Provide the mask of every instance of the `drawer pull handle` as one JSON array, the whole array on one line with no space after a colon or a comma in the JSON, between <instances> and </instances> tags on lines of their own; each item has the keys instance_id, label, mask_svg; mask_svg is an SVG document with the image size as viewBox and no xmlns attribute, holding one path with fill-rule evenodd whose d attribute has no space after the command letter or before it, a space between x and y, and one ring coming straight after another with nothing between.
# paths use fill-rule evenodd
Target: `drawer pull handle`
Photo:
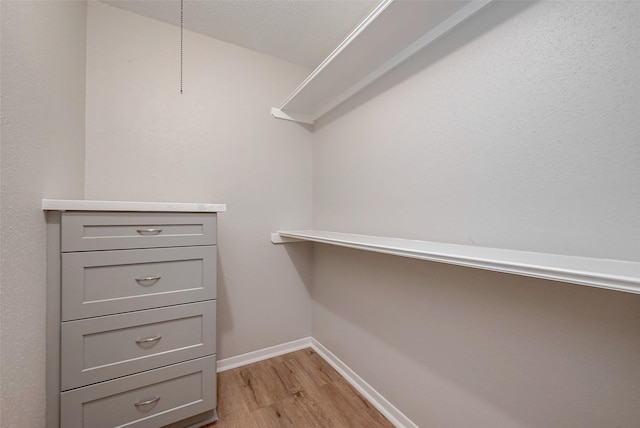
<instances>
[{"instance_id":1,"label":"drawer pull handle","mask_svg":"<svg viewBox=\"0 0 640 428\"><path fill-rule=\"evenodd\" d=\"M139 407L149 405L155 403L160 400L161 396L157 396L152 399L147 400L145 401L141 401L133 404L137 407Z\"/></svg>"},{"instance_id":2,"label":"drawer pull handle","mask_svg":"<svg viewBox=\"0 0 640 428\"><path fill-rule=\"evenodd\" d=\"M136 281L141 285L152 285L156 282L161 279L161 276L151 276L147 277L143 277L135 278L135 282Z\"/></svg>"},{"instance_id":3,"label":"drawer pull handle","mask_svg":"<svg viewBox=\"0 0 640 428\"><path fill-rule=\"evenodd\" d=\"M142 229L137 229L137 232L142 235L156 235L160 234L163 230L164 229L148 228L140 228Z\"/></svg>"},{"instance_id":4,"label":"drawer pull handle","mask_svg":"<svg viewBox=\"0 0 640 428\"><path fill-rule=\"evenodd\" d=\"M157 336L141 339L136 340L135 342L138 344L146 344L159 341L162 337L163 336L158 335Z\"/></svg>"}]
</instances>

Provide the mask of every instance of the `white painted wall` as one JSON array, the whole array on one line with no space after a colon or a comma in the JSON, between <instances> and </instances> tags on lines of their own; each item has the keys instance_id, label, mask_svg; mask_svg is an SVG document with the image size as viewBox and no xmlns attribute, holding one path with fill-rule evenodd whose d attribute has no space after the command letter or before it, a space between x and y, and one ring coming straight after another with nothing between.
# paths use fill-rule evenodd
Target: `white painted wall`
<instances>
[{"instance_id":1,"label":"white painted wall","mask_svg":"<svg viewBox=\"0 0 640 428\"><path fill-rule=\"evenodd\" d=\"M636 2L552 2L529 6L523 2L511 5L498 2L438 44L381 82L354 102L374 98L316 131L314 212L317 227L339 227L356 232L375 231L393 236L578 255L640 260L640 228L638 183L640 148L636 143L640 132L638 97L640 82L635 77L640 60L633 44L639 41ZM353 160L358 157L362 164L354 171ZM511 10L522 13L509 19Z\"/></svg>"},{"instance_id":2,"label":"white painted wall","mask_svg":"<svg viewBox=\"0 0 640 428\"><path fill-rule=\"evenodd\" d=\"M284 228L310 226L311 212L312 147L310 131L304 127L275 120L268 114L271 106L284 98L309 73L307 69L188 31L184 32L184 95L179 94L180 29L93 1L88 5L87 81L86 198L98 199L227 203L229 211L219 215L219 245L218 358L224 358L309 336L311 321L310 299L306 281L309 275L310 248L305 246L292 249L271 245L269 232Z\"/></svg>"},{"instance_id":3,"label":"white painted wall","mask_svg":"<svg viewBox=\"0 0 640 428\"><path fill-rule=\"evenodd\" d=\"M82 2L2 1L0 5L1 23L1 83L2 97L0 191L1 276L0 281L0 427L40 428L44 426L45 396L45 219L40 207L42 198L82 198L84 185L84 122L86 5Z\"/></svg>"},{"instance_id":4,"label":"white painted wall","mask_svg":"<svg viewBox=\"0 0 640 428\"><path fill-rule=\"evenodd\" d=\"M636 2L497 2L321 121L314 132L314 228L319 229L586 256L640 260L640 144L640 50L640 3ZM640 372L636 367L640 348L640 296L317 245L314 254L312 334L421 427L636 427L640 416Z\"/></svg>"}]
</instances>

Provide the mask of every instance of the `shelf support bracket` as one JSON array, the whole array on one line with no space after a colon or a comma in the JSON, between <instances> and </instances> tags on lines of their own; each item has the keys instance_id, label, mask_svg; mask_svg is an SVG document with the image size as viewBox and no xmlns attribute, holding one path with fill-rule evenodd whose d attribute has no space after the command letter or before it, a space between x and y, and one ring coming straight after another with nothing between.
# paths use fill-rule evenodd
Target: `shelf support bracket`
<instances>
[{"instance_id":1,"label":"shelf support bracket","mask_svg":"<svg viewBox=\"0 0 640 428\"><path fill-rule=\"evenodd\" d=\"M297 243L300 242L305 242L305 240L281 236L278 232L274 232L276 233L271 233L271 242L274 244Z\"/></svg>"},{"instance_id":2,"label":"shelf support bracket","mask_svg":"<svg viewBox=\"0 0 640 428\"><path fill-rule=\"evenodd\" d=\"M273 107L271 110L271 114L276 118L281 119L313 125L315 120L309 115L298 113L285 113L282 109Z\"/></svg>"}]
</instances>

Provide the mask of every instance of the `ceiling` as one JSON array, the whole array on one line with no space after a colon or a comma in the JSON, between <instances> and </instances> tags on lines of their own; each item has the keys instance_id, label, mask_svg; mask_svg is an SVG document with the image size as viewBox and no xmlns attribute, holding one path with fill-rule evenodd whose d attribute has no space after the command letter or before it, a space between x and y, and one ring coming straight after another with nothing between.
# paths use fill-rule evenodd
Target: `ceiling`
<instances>
[{"instance_id":1,"label":"ceiling","mask_svg":"<svg viewBox=\"0 0 640 428\"><path fill-rule=\"evenodd\" d=\"M351 31L378 4L380 0L184 0L184 28L227 42L286 60L290 62L314 69ZM178 26L180 25L180 0L100 0L105 3L147 17Z\"/></svg>"}]
</instances>

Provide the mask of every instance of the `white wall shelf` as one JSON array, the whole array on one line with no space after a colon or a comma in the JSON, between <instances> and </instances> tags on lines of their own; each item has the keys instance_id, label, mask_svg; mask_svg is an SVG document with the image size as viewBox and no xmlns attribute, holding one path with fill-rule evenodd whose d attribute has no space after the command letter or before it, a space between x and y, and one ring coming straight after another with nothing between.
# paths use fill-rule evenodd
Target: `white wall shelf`
<instances>
[{"instance_id":1,"label":"white wall shelf","mask_svg":"<svg viewBox=\"0 0 640 428\"><path fill-rule=\"evenodd\" d=\"M284 102L280 108L271 108L271 114L277 118L312 124L317 119L396 66L453 28L488 4L492 0L460 0L407 2L390 0L383 0L349 35L302 83Z\"/></svg>"},{"instance_id":2,"label":"white wall shelf","mask_svg":"<svg viewBox=\"0 0 640 428\"><path fill-rule=\"evenodd\" d=\"M514 274L596 287L632 293L640 294L640 262L613 260L511 250L414 240L314 230L302 230L298 231L282 231L272 235L272 242L277 243L280 238L287 238L289 243L291 239L316 242L381 253ZM280 237L274 240L274 235Z\"/></svg>"}]
</instances>

